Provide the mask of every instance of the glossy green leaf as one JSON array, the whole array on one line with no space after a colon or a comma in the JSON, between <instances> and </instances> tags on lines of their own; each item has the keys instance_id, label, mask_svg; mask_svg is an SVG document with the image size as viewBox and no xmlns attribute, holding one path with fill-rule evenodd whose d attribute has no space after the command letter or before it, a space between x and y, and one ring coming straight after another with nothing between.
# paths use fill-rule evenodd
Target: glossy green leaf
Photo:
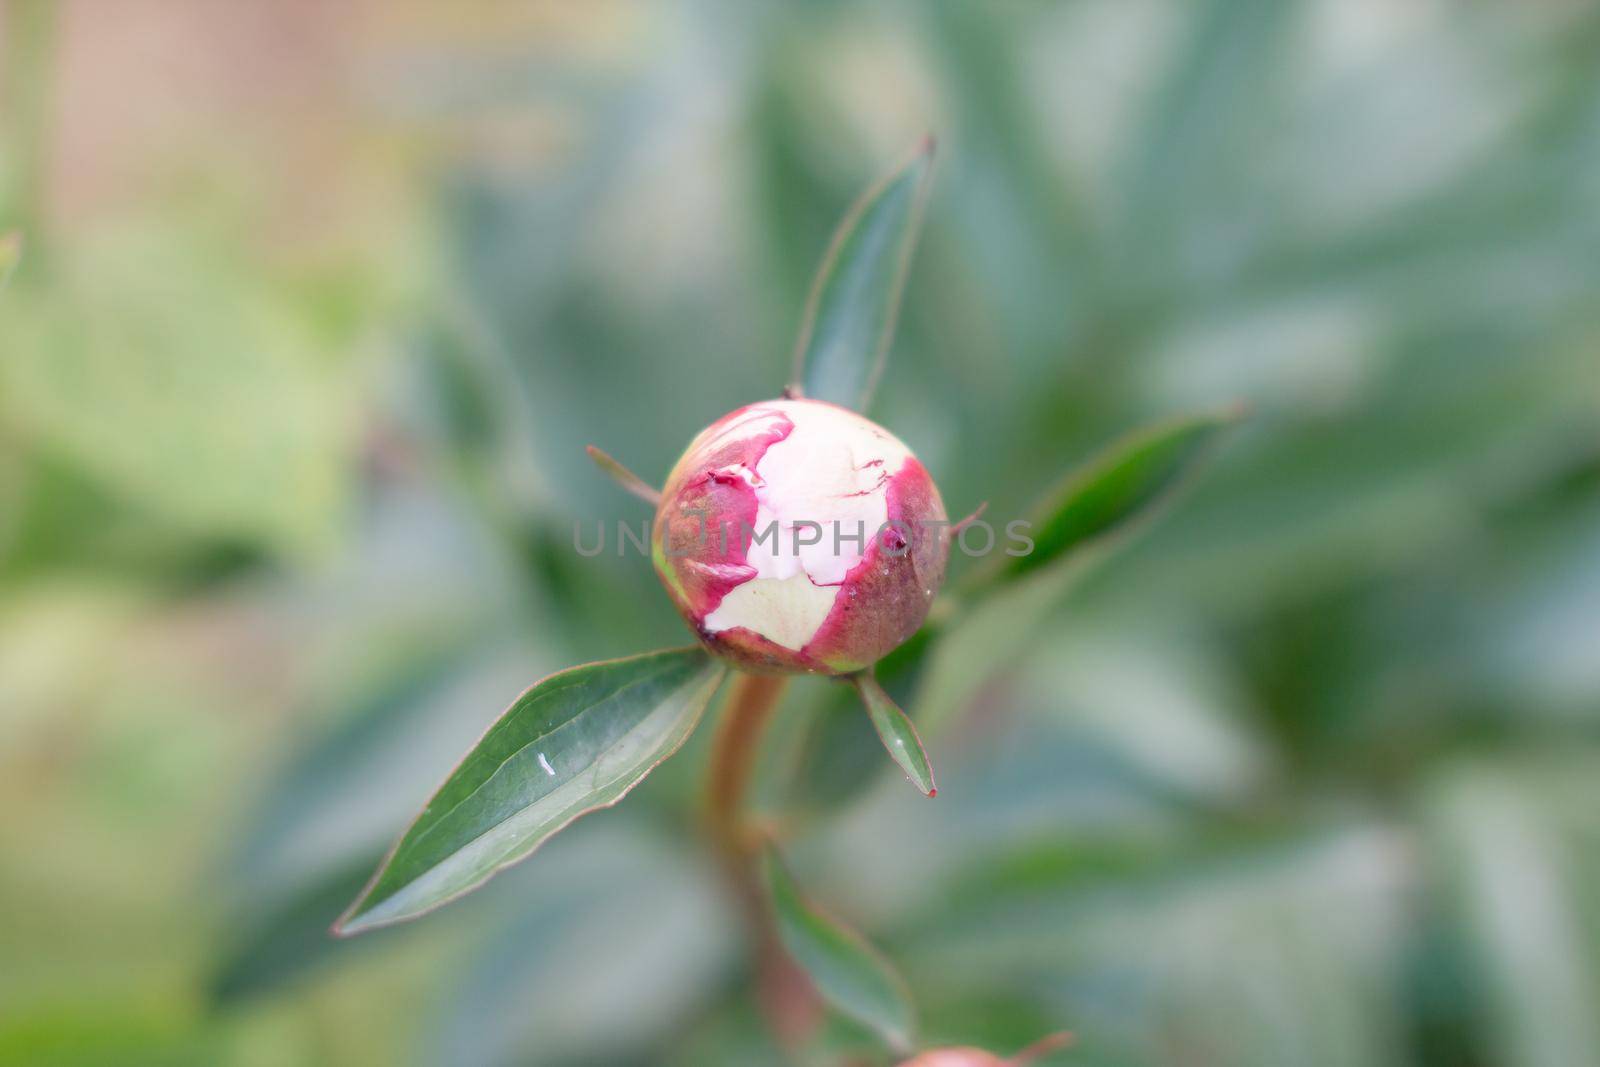
<instances>
[{"instance_id":1,"label":"glossy green leaf","mask_svg":"<svg viewBox=\"0 0 1600 1067\"><path fill-rule=\"evenodd\" d=\"M528 689L490 729L443 784L391 852L365 892L334 927L341 936L416 917L482 884L490 875L523 858L580 815L616 803L653 768L677 750L693 730L726 669L697 646L584 665L551 675Z\"/></svg>"},{"instance_id":2,"label":"glossy green leaf","mask_svg":"<svg viewBox=\"0 0 1600 1067\"><path fill-rule=\"evenodd\" d=\"M11 232L0 236L0 289L5 286L20 261L22 253L22 241L21 234L17 232Z\"/></svg>"},{"instance_id":3,"label":"glossy green leaf","mask_svg":"<svg viewBox=\"0 0 1600 1067\"><path fill-rule=\"evenodd\" d=\"M849 211L835 233L814 282L795 351L793 380L805 396L865 410L883 370L892 339L930 180L934 146L930 137L907 164L867 192Z\"/></svg>"},{"instance_id":4,"label":"glossy green leaf","mask_svg":"<svg viewBox=\"0 0 1600 1067\"><path fill-rule=\"evenodd\" d=\"M1092 542L1121 532L1172 493L1206 456L1224 432L1241 418L1241 410L1233 410L1185 417L1140 430L1108 448L1047 495L1031 516L1028 532L1034 543L1032 551L1020 556L995 556L995 569L979 573L985 577L1018 576L1037 570Z\"/></svg>"},{"instance_id":5,"label":"glossy green leaf","mask_svg":"<svg viewBox=\"0 0 1600 1067\"><path fill-rule=\"evenodd\" d=\"M855 677L853 681L873 725L889 754L922 793L931 797L937 792L931 767L924 748L912 722L872 676L863 674Z\"/></svg>"},{"instance_id":6,"label":"glossy green leaf","mask_svg":"<svg viewBox=\"0 0 1600 1067\"><path fill-rule=\"evenodd\" d=\"M822 998L840 1012L872 1028L897 1052L909 1051L914 1033L914 1015L909 993L903 981L883 956L859 934L820 912L805 899L775 849L768 848L764 863L766 882L781 941L789 954L812 980Z\"/></svg>"}]
</instances>

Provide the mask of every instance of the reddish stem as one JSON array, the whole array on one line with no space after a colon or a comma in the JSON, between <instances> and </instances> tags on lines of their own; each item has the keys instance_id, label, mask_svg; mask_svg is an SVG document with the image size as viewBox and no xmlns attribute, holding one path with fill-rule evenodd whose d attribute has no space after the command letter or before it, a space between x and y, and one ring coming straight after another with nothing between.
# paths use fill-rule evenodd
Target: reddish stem
<instances>
[{"instance_id":1,"label":"reddish stem","mask_svg":"<svg viewBox=\"0 0 1600 1067\"><path fill-rule=\"evenodd\" d=\"M736 678L714 738L708 776L706 825L730 888L743 911L755 941L759 1005L770 1029L783 1047L793 1052L811 1033L820 1019L821 1004L808 977L788 956L781 944L757 868L758 843L744 817L745 802L763 731L781 699L789 679L779 676L740 674Z\"/></svg>"}]
</instances>

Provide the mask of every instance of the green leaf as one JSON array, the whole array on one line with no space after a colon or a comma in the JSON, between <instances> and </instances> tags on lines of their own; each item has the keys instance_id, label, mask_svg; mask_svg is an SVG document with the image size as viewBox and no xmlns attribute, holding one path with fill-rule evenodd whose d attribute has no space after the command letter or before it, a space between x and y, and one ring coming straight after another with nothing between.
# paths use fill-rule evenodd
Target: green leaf
<instances>
[{"instance_id":1,"label":"green leaf","mask_svg":"<svg viewBox=\"0 0 1600 1067\"><path fill-rule=\"evenodd\" d=\"M360 672L374 681L356 685L336 703L307 708L307 720L328 722L276 772L257 809L236 833L238 848L220 859L220 886L226 905L219 928L225 932L208 986L213 1005L226 1005L273 996L407 934L396 927L345 941L327 936L329 925L365 887L393 841L395 828L413 816L416 801L439 783L441 759L469 748L482 734L484 700L495 706L525 683L530 670L548 670L539 655L498 627L486 632L473 625L461 631L428 627L395 643ZM529 880L500 879L485 888L475 905L475 920L508 906L521 908Z\"/></svg>"},{"instance_id":2,"label":"green leaf","mask_svg":"<svg viewBox=\"0 0 1600 1067\"><path fill-rule=\"evenodd\" d=\"M929 137L908 163L871 189L850 209L834 236L813 284L795 352L793 379L803 395L864 411L882 372L892 338L931 175L934 143Z\"/></svg>"},{"instance_id":3,"label":"green leaf","mask_svg":"<svg viewBox=\"0 0 1600 1067\"><path fill-rule=\"evenodd\" d=\"M869 717L880 738L894 760L923 794L932 797L937 792L928 758L913 724L905 713L888 695L872 675L856 675L852 680L866 708Z\"/></svg>"},{"instance_id":4,"label":"green leaf","mask_svg":"<svg viewBox=\"0 0 1600 1067\"><path fill-rule=\"evenodd\" d=\"M0 236L0 289L5 286L20 261L22 253L22 239L20 233L14 231Z\"/></svg>"},{"instance_id":5,"label":"green leaf","mask_svg":"<svg viewBox=\"0 0 1600 1067\"><path fill-rule=\"evenodd\" d=\"M670 1060L664 1051L688 1018L716 1001L743 964L740 925L729 921L716 869L680 835L663 833L661 826L623 816L551 842L549 855L503 879L514 892L514 906L477 923L471 937L453 940L452 964L430 996L429 1024L419 1036L412 1058L417 1063L502 1065L661 1064Z\"/></svg>"},{"instance_id":6,"label":"green leaf","mask_svg":"<svg viewBox=\"0 0 1600 1067\"><path fill-rule=\"evenodd\" d=\"M340 936L414 918L475 888L498 871L522 859L578 816L616 803L652 769L678 749L693 730L726 670L700 647L663 651L580 666L549 676L526 691L490 729L445 782L396 845L363 894L334 927Z\"/></svg>"},{"instance_id":7,"label":"green leaf","mask_svg":"<svg viewBox=\"0 0 1600 1067\"><path fill-rule=\"evenodd\" d=\"M269 907L229 927L221 955L208 982L207 991L212 1004L221 1007L278 991L337 958L348 958L351 951L363 951L369 944L366 939L356 942L341 942L327 937L328 921L366 884L374 857L371 853L270 903ZM373 946L384 944L384 936L372 938Z\"/></svg>"},{"instance_id":8,"label":"green leaf","mask_svg":"<svg viewBox=\"0 0 1600 1067\"><path fill-rule=\"evenodd\" d=\"M914 1031L913 1009L906 985L880 953L856 932L826 916L805 900L775 849L769 848L764 861L766 882L780 938L787 952L812 980L822 998L840 1012L874 1029L892 1049L901 1054L910 1050Z\"/></svg>"},{"instance_id":9,"label":"green leaf","mask_svg":"<svg viewBox=\"0 0 1600 1067\"><path fill-rule=\"evenodd\" d=\"M1059 162L1060 147L1051 124L1038 119L1055 106L1027 72L1026 50L1015 46L1020 34L1035 33L1040 12L1026 10L1026 5L927 3L914 6L925 22L933 78L949 111L942 120L961 147L959 187L941 207L941 216L959 236L964 311L940 305L945 331L953 317L972 315L994 331L992 344L1003 345L1020 382L1061 372L1063 331L1076 332L1099 300L1104 254L1094 243L1085 184ZM919 350L919 360L929 360L930 353Z\"/></svg>"},{"instance_id":10,"label":"green leaf","mask_svg":"<svg viewBox=\"0 0 1600 1067\"><path fill-rule=\"evenodd\" d=\"M1301 1063L1318 1067L1376 1066L1404 1061L1392 1037L1400 1015L1389 1010L1397 974L1410 965L1416 929L1409 888L1418 876L1403 832L1368 822L1313 828L1278 819L1279 826L1234 827L1202 829L1213 841L1187 841L1176 826L1160 832L1166 840L1142 862L1130 854L1105 872L1077 869L1066 857L1087 843L1071 832L1058 842L1059 859L1005 872L1004 879L985 885L980 866L995 860L980 850L973 858L975 881L962 889L960 904L946 903L897 939L912 973L930 976L930 997L942 1000L938 978L966 991L993 989L995 974L1026 975L1030 990L1080 989L1113 975L1128 983L1130 1029L1106 1029L1104 1021L1079 1016L1086 1063L1129 1062L1117 1056L1091 1057L1089 1051L1111 1037L1148 1033L1151 1026L1176 1026L1220 1052L1216 1063ZM1263 981L1282 994L1268 1010L1257 999ZM1136 834L1123 827L1107 838L1125 850Z\"/></svg>"},{"instance_id":11,"label":"green leaf","mask_svg":"<svg viewBox=\"0 0 1600 1067\"><path fill-rule=\"evenodd\" d=\"M873 743L874 732L869 719L859 713L859 696L848 687L832 686L818 690L819 703L803 706L789 724L794 730L787 744L771 746L782 762L768 771L770 778L781 781L781 806L795 816L818 815L845 807L874 786L886 768ZM940 632L940 625L931 617L914 636L883 658L872 668L876 682L899 706L910 706L919 688L923 666L932 658L929 654Z\"/></svg>"},{"instance_id":12,"label":"green leaf","mask_svg":"<svg viewBox=\"0 0 1600 1067\"><path fill-rule=\"evenodd\" d=\"M994 679L1013 666L1034 643L1054 609L1111 556L1111 545L1099 541L1065 557L1060 564L1026 579L983 590L986 595L975 598L939 641L921 672L912 706L916 709L917 719L931 736L948 727L975 702Z\"/></svg>"},{"instance_id":13,"label":"green leaf","mask_svg":"<svg viewBox=\"0 0 1600 1067\"><path fill-rule=\"evenodd\" d=\"M1119 533L1168 496L1194 470L1223 434L1243 416L1241 408L1185 417L1140 430L1107 448L1046 496L1033 513L1029 533L1035 543L1032 551L1023 556L996 556L997 567L979 573L979 580L1018 576L1040 569L1094 541Z\"/></svg>"},{"instance_id":14,"label":"green leaf","mask_svg":"<svg viewBox=\"0 0 1600 1067\"><path fill-rule=\"evenodd\" d=\"M1300 0L1287 0L1265 5L1238 4L1232 0L1207 0L1186 7L1193 21L1185 44L1179 49L1141 129L1128 142L1129 153L1119 168L1124 253L1138 265L1135 276L1143 284L1169 277L1193 259L1193 248L1206 245L1216 210L1225 205L1255 219L1268 210L1273 198L1256 196L1250 160L1263 150L1275 121L1285 110L1284 94L1278 90L1289 63L1297 29L1303 28L1307 5Z\"/></svg>"},{"instance_id":15,"label":"green leaf","mask_svg":"<svg viewBox=\"0 0 1600 1067\"><path fill-rule=\"evenodd\" d=\"M986 683L1018 657L1056 605L1120 546L1120 539L1137 521L1147 518L1193 474L1226 432L1242 418L1242 408L1189 416L1136 431L1073 473L1035 509L1028 532L1034 541L1033 550L1026 556L993 556L989 566L973 572L961 586L963 597L951 602L957 619L946 634L917 687L916 711L925 729L938 730L970 703Z\"/></svg>"},{"instance_id":16,"label":"green leaf","mask_svg":"<svg viewBox=\"0 0 1600 1067\"><path fill-rule=\"evenodd\" d=\"M471 638L431 630L414 640L403 641L369 668L374 681L355 685L337 703L321 704L308 711L308 719L330 724L311 732L275 772L256 807L235 834L237 846L223 865L231 885L242 899L243 909L257 915L280 907L285 893L295 895L357 857L368 862L361 876L326 917L333 918L371 874L372 864L392 841L394 826L412 814L413 798L437 783L440 757L471 744L482 731L469 714L485 693L506 692L526 675L526 656L521 649L494 649L491 655L470 647ZM510 675L512 657L524 663L519 675Z\"/></svg>"}]
</instances>

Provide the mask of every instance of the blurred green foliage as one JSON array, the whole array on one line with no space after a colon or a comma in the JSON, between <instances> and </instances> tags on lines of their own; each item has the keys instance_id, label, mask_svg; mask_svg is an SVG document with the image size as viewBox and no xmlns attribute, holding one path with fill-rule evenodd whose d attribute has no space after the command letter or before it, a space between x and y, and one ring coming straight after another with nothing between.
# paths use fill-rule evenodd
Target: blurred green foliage
<instances>
[{"instance_id":1,"label":"blurred green foliage","mask_svg":"<svg viewBox=\"0 0 1600 1067\"><path fill-rule=\"evenodd\" d=\"M919 452L953 510L1006 521L1103 442L1153 418L1245 400L1254 415L1161 525L1030 606L975 613L936 648L910 707L940 775L936 803L895 782L869 729L861 770L832 778L855 802L829 806L805 754L833 692L797 685L776 727L761 784L803 883L888 950L912 987L927 1040L1013 1049L1054 1028L1079 1035L1061 1064L1600 1064L1600 744L1600 210L1600 14L1591 3L1171 0L969 3L449 5L413 1L340 17L312 3L217 17L192 0L145 1L138 42L82 2L5 7L0 231L23 230L27 252L0 302L0 1061L19 1064L774 1063L757 1023L734 927L691 827L706 739L695 739L616 812L595 816L469 901L367 943L320 938L340 901L468 744L526 683L561 666L683 642L681 627L641 557L578 557L571 527L643 514L583 456L590 441L656 480L701 425L782 385L813 266L854 193L933 129L942 150L902 321L874 412Z\"/></svg>"}]
</instances>

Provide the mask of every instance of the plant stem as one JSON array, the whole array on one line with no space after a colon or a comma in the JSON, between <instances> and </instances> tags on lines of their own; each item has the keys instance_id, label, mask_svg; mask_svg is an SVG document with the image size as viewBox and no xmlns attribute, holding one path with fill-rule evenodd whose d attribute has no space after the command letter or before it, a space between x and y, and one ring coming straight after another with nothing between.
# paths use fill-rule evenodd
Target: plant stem
<instances>
[{"instance_id":1,"label":"plant stem","mask_svg":"<svg viewBox=\"0 0 1600 1067\"><path fill-rule=\"evenodd\" d=\"M756 865L758 839L745 819L745 799L763 731L787 688L788 678L741 673L737 676L715 734L708 776L706 827L729 885L745 916L755 942L759 1005L770 1029L783 1048L793 1051L805 1040L820 1019L821 1006L809 979L783 950Z\"/></svg>"},{"instance_id":2,"label":"plant stem","mask_svg":"<svg viewBox=\"0 0 1600 1067\"><path fill-rule=\"evenodd\" d=\"M740 673L736 677L714 739L710 765L707 815L719 846L749 844L738 840L743 834L741 814L748 785L758 751L760 736L780 700L787 683L784 677Z\"/></svg>"}]
</instances>

